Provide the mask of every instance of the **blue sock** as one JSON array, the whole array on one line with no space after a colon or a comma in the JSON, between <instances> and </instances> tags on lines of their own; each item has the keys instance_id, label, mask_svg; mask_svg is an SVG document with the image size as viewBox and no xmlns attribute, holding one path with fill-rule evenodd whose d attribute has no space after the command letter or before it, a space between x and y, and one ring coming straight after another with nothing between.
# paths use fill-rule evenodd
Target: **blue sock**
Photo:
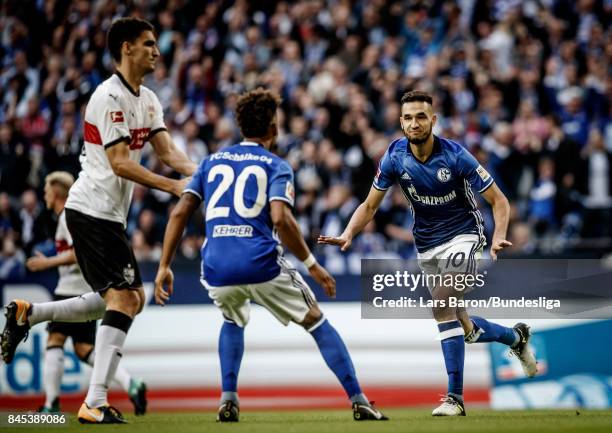
<instances>
[{"instance_id":1,"label":"blue sock","mask_svg":"<svg viewBox=\"0 0 612 433\"><path fill-rule=\"evenodd\" d=\"M225 395L231 395L237 392L237 383L240 366L244 350L244 329L234 323L225 321L221 329L219 338L218 351L221 365L222 383L222 390Z\"/></svg>"},{"instance_id":2,"label":"blue sock","mask_svg":"<svg viewBox=\"0 0 612 433\"><path fill-rule=\"evenodd\" d=\"M352 361L347 349L342 339L333 326L323 317L320 322L314 326L315 329L309 331L315 340L326 363L336 376L342 385L349 398L353 400L357 398L361 400L362 391L358 382Z\"/></svg>"},{"instance_id":3,"label":"blue sock","mask_svg":"<svg viewBox=\"0 0 612 433\"><path fill-rule=\"evenodd\" d=\"M516 331L512 328L507 327L488 321L482 317L472 316L471 319L475 326L475 328L472 334L472 340L469 335L466 338L466 342L470 343L481 342L499 342L511 347L519 341L519 337Z\"/></svg>"},{"instance_id":4,"label":"blue sock","mask_svg":"<svg viewBox=\"0 0 612 433\"><path fill-rule=\"evenodd\" d=\"M463 337L463 330L459 321L456 320L452 321L438 323L441 341L441 345L448 377L448 393L462 400L463 386L463 375L465 351L465 343Z\"/></svg>"}]
</instances>

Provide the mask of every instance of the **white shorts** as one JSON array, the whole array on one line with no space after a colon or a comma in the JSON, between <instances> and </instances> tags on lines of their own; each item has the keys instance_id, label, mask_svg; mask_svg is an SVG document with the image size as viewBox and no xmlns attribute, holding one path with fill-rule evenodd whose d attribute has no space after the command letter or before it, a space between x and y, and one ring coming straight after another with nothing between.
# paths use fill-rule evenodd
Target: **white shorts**
<instances>
[{"instance_id":1,"label":"white shorts","mask_svg":"<svg viewBox=\"0 0 612 433\"><path fill-rule=\"evenodd\" d=\"M477 262L482 256L483 249L486 244L477 234L463 234L455 237L447 242L417 255L419 266L425 274L442 275L450 273L473 274L477 273ZM434 287L429 287L430 292Z\"/></svg>"},{"instance_id":2,"label":"white shorts","mask_svg":"<svg viewBox=\"0 0 612 433\"><path fill-rule=\"evenodd\" d=\"M288 325L290 321L298 323L302 321L312 306L316 305L316 299L314 294L297 270L293 267L282 257L279 261L282 270L279 275L273 279L263 283L223 286L211 286L204 280L200 281L208 291L209 295L226 319L231 321L244 328L250 319L250 300L262 306L272 313L282 324Z\"/></svg>"}]
</instances>

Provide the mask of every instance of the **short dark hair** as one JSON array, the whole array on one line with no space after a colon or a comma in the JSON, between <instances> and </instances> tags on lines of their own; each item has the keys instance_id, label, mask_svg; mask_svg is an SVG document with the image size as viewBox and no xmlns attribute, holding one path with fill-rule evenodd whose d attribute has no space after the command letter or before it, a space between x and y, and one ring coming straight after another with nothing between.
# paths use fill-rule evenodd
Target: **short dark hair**
<instances>
[{"instance_id":1,"label":"short dark hair","mask_svg":"<svg viewBox=\"0 0 612 433\"><path fill-rule=\"evenodd\" d=\"M125 17L116 20L112 23L107 35L107 46L113 59L118 63L121 61L121 47L124 42L128 42L133 43L143 32L148 31L154 32L154 26L148 21L133 17Z\"/></svg>"},{"instance_id":2,"label":"short dark hair","mask_svg":"<svg viewBox=\"0 0 612 433\"><path fill-rule=\"evenodd\" d=\"M278 108L282 101L279 95L273 91L264 89L260 87L239 96L236 106L236 119L241 132L244 137L248 137L257 138L266 136Z\"/></svg>"},{"instance_id":3,"label":"short dark hair","mask_svg":"<svg viewBox=\"0 0 612 433\"><path fill-rule=\"evenodd\" d=\"M405 92L401 99L401 106L405 103L412 102L425 102L433 106L433 98L429 93L421 91L415 90Z\"/></svg>"}]
</instances>

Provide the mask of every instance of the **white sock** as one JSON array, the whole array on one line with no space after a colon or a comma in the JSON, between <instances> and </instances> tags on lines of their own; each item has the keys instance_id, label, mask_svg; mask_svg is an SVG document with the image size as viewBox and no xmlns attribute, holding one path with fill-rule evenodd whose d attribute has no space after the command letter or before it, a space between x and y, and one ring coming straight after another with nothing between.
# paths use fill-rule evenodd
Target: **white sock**
<instances>
[{"instance_id":1,"label":"white sock","mask_svg":"<svg viewBox=\"0 0 612 433\"><path fill-rule=\"evenodd\" d=\"M99 407L108 404L107 399L108 388L112 379L115 375L117 367L122 355L121 351L123 347L132 319L128 316L120 312L111 310L107 310L105 314L101 325L98 330L96 337L96 347L90 385L85 402L89 407Z\"/></svg>"},{"instance_id":2,"label":"white sock","mask_svg":"<svg viewBox=\"0 0 612 433\"><path fill-rule=\"evenodd\" d=\"M33 303L30 315L28 317L28 321L31 327L38 323L47 321L70 322L83 322L102 318L106 307L104 300L98 293L94 292L64 300L40 303Z\"/></svg>"},{"instance_id":3,"label":"white sock","mask_svg":"<svg viewBox=\"0 0 612 433\"><path fill-rule=\"evenodd\" d=\"M119 365L118 365L115 373L114 380L119 386L128 393L131 381L131 376L126 369ZM95 351L92 351L85 362L92 367L94 364Z\"/></svg>"},{"instance_id":4,"label":"white sock","mask_svg":"<svg viewBox=\"0 0 612 433\"><path fill-rule=\"evenodd\" d=\"M130 387L131 380L131 376L125 368L120 365L118 365L116 369L114 377L114 381L121 386L121 388L128 392Z\"/></svg>"},{"instance_id":5,"label":"white sock","mask_svg":"<svg viewBox=\"0 0 612 433\"><path fill-rule=\"evenodd\" d=\"M46 350L44 355L43 378L45 393L46 394L45 407L49 408L52 407L54 400L59 397L62 377L64 372L64 352L63 347L51 347Z\"/></svg>"}]
</instances>

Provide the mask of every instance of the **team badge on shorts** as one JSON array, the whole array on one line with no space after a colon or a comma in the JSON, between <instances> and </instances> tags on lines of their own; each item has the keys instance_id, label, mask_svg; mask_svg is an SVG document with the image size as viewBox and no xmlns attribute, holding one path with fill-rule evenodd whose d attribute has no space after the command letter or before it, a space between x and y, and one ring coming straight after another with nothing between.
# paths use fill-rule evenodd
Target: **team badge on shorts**
<instances>
[{"instance_id":1,"label":"team badge on shorts","mask_svg":"<svg viewBox=\"0 0 612 433\"><path fill-rule=\"evenodd\" d=\"M437 173L437 177L440 182L447 182L449 181L451 177L451 173L449 169L445 167L438 169Z\"/></svg>"},{"instance_id":2,"label":"team badge on shorts","mask_svg":"<svg viewBox=\"0 0 612 433\"><path fill-rule=\"evenodd\" d=\"M128 284L132 284L134 282L135 276L135 272L133 268L132 269L131 264L127 264L129 265L123 269L123 276L126 281Z\"/></svg>"}]
</instances>

